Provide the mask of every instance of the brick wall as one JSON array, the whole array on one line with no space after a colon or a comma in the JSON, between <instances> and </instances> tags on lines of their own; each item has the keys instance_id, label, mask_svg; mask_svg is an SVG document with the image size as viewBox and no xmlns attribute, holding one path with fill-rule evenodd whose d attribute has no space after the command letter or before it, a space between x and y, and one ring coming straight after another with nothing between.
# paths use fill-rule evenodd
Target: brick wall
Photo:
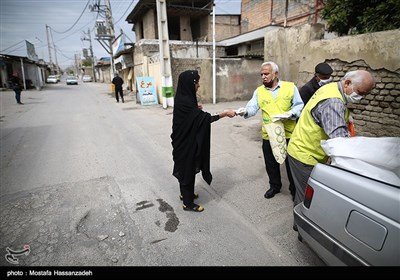
<instances>
[{"instance_id":1,"label":"brick wall","mask_svg":"<svg viewBox=\"0 0 400 280\"><path fill-rule=\"evenodd\" d=\"M400 72L392 72L384 69L374 70L369 67L362 59L351 63L344 62L340 60L325 61L334 69L333 77L335 81L339 81L348 71L357 70L357 69L366 70L372 73L376 82L376 87L358 103L348 105L354 120L357 136L379 137L400 137Z\"/></svg>"},{"instance_id":2,"label":"brick wall","mask_svg":"<svg viewBox=\"0 0 400 280\"><path fill-rule=\"evenodd\" d=\"M269 25L284 25L285 19L286 1L280 0L281 1L261 0L242 0L241 10L242 8L242 33L248 32ZM300 1L288 1L287 22L287 26L294 26L306 23L314 23L321 22L320 11L323 5L322 1L308 0L304 0ZM272 6L272 12L271 9L271 4Z\"/></svg>"},{"instance_id":3,"label":"brick wall","mask_svg":"<svg viewBox=\"0 0 400 280\"><path fill-rule=\"evenodd\" d=\"M259 0L242 0L241 10L242 16L242 28L241 32L243 33L251 31L269 25L271 22L270 13L271 1Z\"/></svg>"}]
</instances>

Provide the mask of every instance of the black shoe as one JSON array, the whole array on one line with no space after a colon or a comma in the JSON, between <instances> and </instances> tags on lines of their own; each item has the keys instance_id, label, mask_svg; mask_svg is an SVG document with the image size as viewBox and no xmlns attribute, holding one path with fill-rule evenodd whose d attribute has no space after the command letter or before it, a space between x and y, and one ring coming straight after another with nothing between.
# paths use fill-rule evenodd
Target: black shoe
<instances>
[{"instance_id":1,"label":"black shoe","mask_svg":"<svg viewBox=\"0 0 400 280\"><path fill-rule=\"evenodd\" d=\"M183 210L187 211L200 212L201 212L205 209L201 206L196 204L194 204L190 207L186 207L188 206L183 205Z\"/></svg>"},{"instance_id":2,"label":"black shoe","mask_svg":"<svg viewBox=\"0 0 400 280\"><path fill-rule=\"evenodd\" d=\"M281 192L278 190L276 190L272 188L270 188L264 195L264 197L268 199L274 197L275 195L276 194Z\"/></svg>"},{"instance_id":3,"label":"black shoe","mask_svg":"<svg viewBox=\"0 0 400 280\"><path fill-rule=\"evenodd\" d=\"M293 225L293 230L297 232L298 232L298 228L296 224Z\"/></svg>"},{"instance_id":4,"label":"black shoe","mask_svg":"<svg viewBox=\"0 0 400 280\"><path fill-rule=\"evenodd\" d=\"M22 105L24 104L21 102L16 103Z\"/></svg>"}]
</instances>

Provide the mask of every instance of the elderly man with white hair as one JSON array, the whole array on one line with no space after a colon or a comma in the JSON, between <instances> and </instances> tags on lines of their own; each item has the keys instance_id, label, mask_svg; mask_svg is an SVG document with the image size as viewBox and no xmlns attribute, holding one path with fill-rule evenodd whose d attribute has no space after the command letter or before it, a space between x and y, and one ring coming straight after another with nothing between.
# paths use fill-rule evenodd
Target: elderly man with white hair
<instances>
[{"instance_id":1,"label":"elderly man with white hair","mask_svg":"<svg viewBox=\"0 0 400 280\"><path fill-rule=\"evenodd\" d=\"M280 120L283 124L282 133L279 137L284 139L285 149L287 144L296 125L296 120L299 116L304 105L298 89L293 82L284 81L279 79L279 69L276 63L270 61L262 63L260 72L262 83L254 92L251 100L247 103L246 107L237 112L245 118L254 117L260 108L262 112L262 135L263 143L262 147L266 169L269 179L269 188L264 195L265 198L270 199L280 192L282 186L280 169L280 165L271 147L274 139L269 139L274 136L269 134L266 128L275 122L274 116L283 116ZM293 199L295 194L295 188L291 174L289 164L287 158L284 159L289 182L289 189ZM286 150L285 150L284 155L286 158Z\"/></svg>"},{"instance_id":2,"label":"elderly man with white hair","mask_svg":"<svg viewBox=\"0 0 400 280\"><path fill-rule=\"evenodd\" d=\"M347 104L356 102L366 95L374 88L375 84L374 77L367 71L363 70L349 71L338 83L331 83L320 88L311 98L304 108L293 133L287 149L290 167L296 190L294 205L301 203L304 199L306 185L314 166L318 163L326 163L328 158L320 144L321 140L325 140L340 137L350 137L347 123L350 115ZM293 230L297 229L295 224Z\"/></svg>"}]
</instances>

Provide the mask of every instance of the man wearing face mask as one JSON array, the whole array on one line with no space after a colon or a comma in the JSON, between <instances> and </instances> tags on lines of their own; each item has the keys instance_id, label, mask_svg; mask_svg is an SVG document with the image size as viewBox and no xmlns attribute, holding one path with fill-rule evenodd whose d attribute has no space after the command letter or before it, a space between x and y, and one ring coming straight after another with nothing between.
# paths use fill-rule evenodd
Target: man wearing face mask
<instances>
[{"instance_id":1,"label":"man wearing face mask","mask_svg":"<svg viewBox=\"0 0 400 280\"><path fill-rule=\"evenodd\" d=\"M252 99L247 103L246 108L239 109L238 114L247 118L254 116L260 108L262 112L262 136L263 142L262 147L266 169L269 179L269 188L264 195L265 199L270 199L280 192L282 186L280 169L280 165L277 161L272 150L268 134L264 125L272 124L273 120L272 116L282 114L288 116L283 121L285 138L287 143L296 124L296 120L299 116L304 105L297 88L292 82L285 81L278 79L279 69L276 63L272 62L263 62L260 73L263 85L260 86L254 91ZM295 194L295 187L291 175L287 158L286 157L285 162L287 174L289 181L289 189L293 199Z\"/></svg>"},{"instance_id":2,"label":"man wearing face mask","mask_svg":"<svg viewBox=\"0 0 400 280\"><path fill-rule=\"evenodd\" d=\"M305 105L306 105L309 100L314 93L322 86L331 82L332 80L331 74L333 73L333 70L329 64L325 63L320 63L315 66L315 74L313 78L303 86L300 90L300 95Z\"/></svg>"},{"instance_id":3,"label":"man wearing face mask","mask_svg":"<svg viewBox=\"0 0 400 280\"><path fill-rule=\"evenodd\" d=\"M302 113L294 130L287 149L290 167L296 189L296 193L294 202L294 206L300 203L304 200L304 193L307 181L314 166L318 163L326 163L328 158L321 146L319 141L339 137L350 137L347 125L350 114L346 104L357 102L365 95L374 88L375 84L374 78L368 71L362 70L348 72L338 83L330 83L317 90L303 109ZM297 229L295 224L293 230Z\"/></svg>"}]
</instances>

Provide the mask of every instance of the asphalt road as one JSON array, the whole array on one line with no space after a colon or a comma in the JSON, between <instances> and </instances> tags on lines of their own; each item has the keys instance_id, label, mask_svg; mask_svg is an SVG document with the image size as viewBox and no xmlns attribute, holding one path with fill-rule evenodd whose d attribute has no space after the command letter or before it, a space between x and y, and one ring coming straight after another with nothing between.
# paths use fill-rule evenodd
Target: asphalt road
<instances>
[{"instance_id":1,"label":"asphalt road","mask_svg":"<svg viewBox=\"0 0 400 280\"><path fill-rule=\"evenodd\" d=\"M23 91L22 96L23 105L17 105L12 91L1 91L0 137L1 141L0 251L6 257L8 248L17 252L29 246L29 252L18 256L16 263L12 264L6 258L0 257L0 266L237 266L319 266L324 264L307 246L297 240L297 233L293 231L292 202L283 165L283 191L268 201L262 196L269 186L261 150L261 114L246 120L240 117L222 119L212 124L211 141L211 169L214 179L210 187L197 174L196 191L200 196L197 202L206 208L202 213L184 212L179 197L178 181L171 175L173 166L171 143L172 108L163 109L161 105L141 106L130 92L125 99L125 103L117 103L110 93L110 85L98 83L83 83L67 86L63 80L60 84L48 85L41 91ZM212 113L244 106L246 102L204 104L204 110Z\"/></svg>"}]
</instances>

